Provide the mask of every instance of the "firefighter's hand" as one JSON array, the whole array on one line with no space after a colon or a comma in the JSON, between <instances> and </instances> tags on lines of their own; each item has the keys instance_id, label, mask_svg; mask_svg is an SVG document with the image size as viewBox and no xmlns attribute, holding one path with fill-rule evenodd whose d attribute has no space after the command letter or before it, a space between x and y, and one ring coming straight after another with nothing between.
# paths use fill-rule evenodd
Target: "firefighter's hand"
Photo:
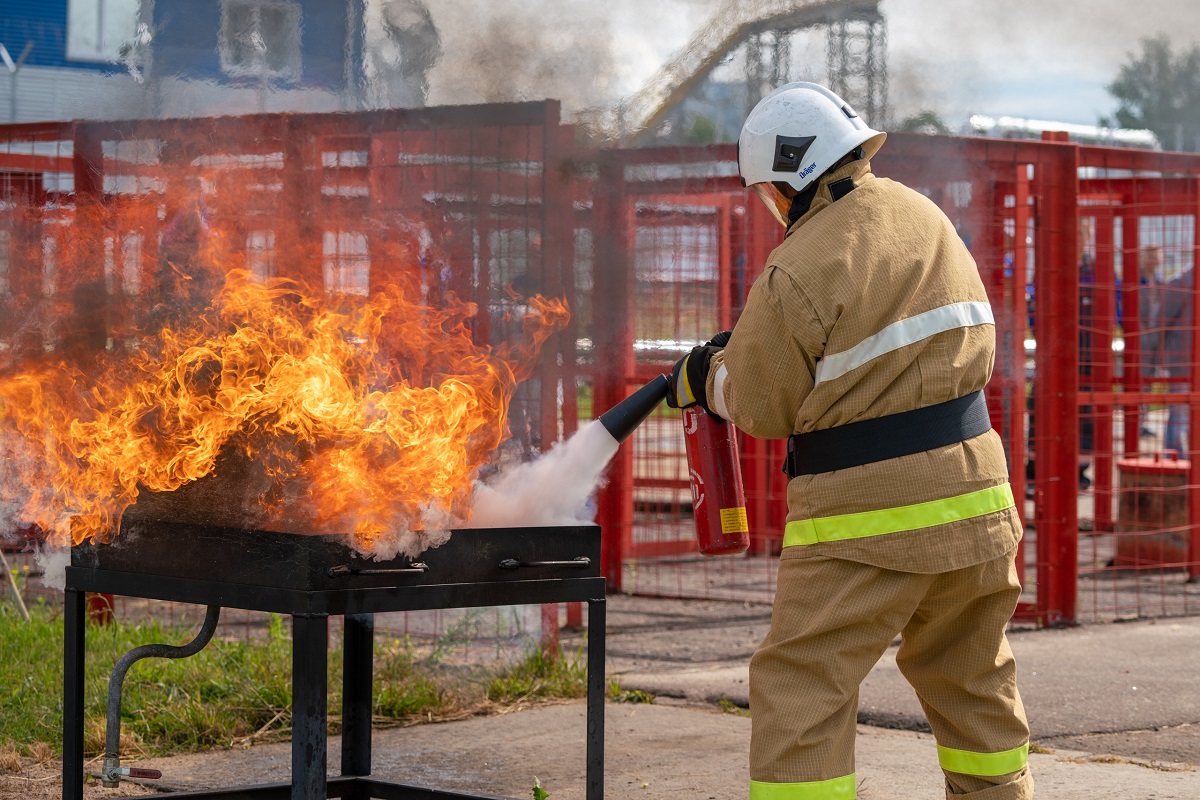
<instances>
[{"instance_id":1,"label":"firefighter's hand","mask_svg":"<svg viewBox=\"0 0 1200 800\"><path fill-rule=\"evenodd\" d=\"M713 355L724 348L709 344L695 347L685 356L676 363L668 380L669 388L667 403L671 408L684 408L698 404L709 412L706 390L709 367Z\"/></svg>"},{"instance_id":2,"label":"firefighter's hand","mask_svg":"<svg viewBox=\"0 0 1200 800\"><path fill-rule=\"evenodd\" d=\"M721 331L709 340L706 345L722 349L727 346L732 335L732 331Z\"/></svg>"}]
</instances>

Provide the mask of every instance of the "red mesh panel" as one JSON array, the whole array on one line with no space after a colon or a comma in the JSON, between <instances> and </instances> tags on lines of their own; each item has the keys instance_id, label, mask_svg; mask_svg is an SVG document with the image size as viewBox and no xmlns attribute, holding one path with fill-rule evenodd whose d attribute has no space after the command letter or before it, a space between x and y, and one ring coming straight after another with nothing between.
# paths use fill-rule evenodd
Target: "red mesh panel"
<instances>
[{"instance_id":1,"label":"red mesh panel","mask_svg":"<svg viewBox=\"0 0 1200 800\"><path fill-rule=\"evenodd\" d=\"M671 366L687 349L735 323L747 290L783 232L737 180L733 146L581 153L551 103L322 115L271 115L159 122L22 125L0 128L0 299L21 314L0 314L0 363L7 368L21 353L135 347L132 333L186 299L190 284L176 270L204 226L220 225L227 235L209 242L257 277L286 275L339 294L368 294L392 279L411 281L433 303L452 292L477 304L475 340L495 344L518 335L504 322L511 289L565 297L573 310L571 327L551 339L537 373L521 387L514 405L513 458L546 448ZM976 259L997 316L997 359L987 396L994 426L1003 438L1026 531L1019 558L1026 589L1017 617L1049 624L1195 612L1200 568L1200 485L1191 466L1200 446L1194 419L1200 397L1193 380L1197 346L1195 271L1200 156L1077 145L1063 141L1010 141L896 134L874 160L875 172L919 189L946 211ZM612 588L651 594L769 602L786 511L781 442L741 441L752 546L746 555L705 559L696 554L679 413L662 408L618 452L596 504L605 533L605 572ZM74 219L99 213L107 222L90 241L63 235Z\"/></svg>"}]
</instances>

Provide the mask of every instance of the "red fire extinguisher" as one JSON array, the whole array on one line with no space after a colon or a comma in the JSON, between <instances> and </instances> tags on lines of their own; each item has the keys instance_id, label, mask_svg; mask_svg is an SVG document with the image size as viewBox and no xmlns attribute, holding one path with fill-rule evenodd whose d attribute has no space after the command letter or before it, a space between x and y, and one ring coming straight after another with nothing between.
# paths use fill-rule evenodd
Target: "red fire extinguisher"
<instances>
[{"instance_id":1,"label":"red fire extinguisher","mask_svg":"<svg viewBox=\"0 0 1200 800\"><path fill-rule=\"evenodd\" d=\"M749 548L749 530L734 426L696 406L683 409L683 427L699 549L703 555L735 554ZM669 384L666 375L660 375L599 417L599 421L618 443L624 441L652 412L667 395Z\"/></svg>"},{"instance_id":2,"label":"red fire extinguisher","mask_svg":"<svg viewBox=\"0 0 1200 800\"><path fill-rule=\"evenodd\" d=\"M697 406L682 409L685 443L697 536L700 552L707 556L745 552L749 546L749 529L741 475L739 455L734 426Z\"/></svg>"}]
</instances>

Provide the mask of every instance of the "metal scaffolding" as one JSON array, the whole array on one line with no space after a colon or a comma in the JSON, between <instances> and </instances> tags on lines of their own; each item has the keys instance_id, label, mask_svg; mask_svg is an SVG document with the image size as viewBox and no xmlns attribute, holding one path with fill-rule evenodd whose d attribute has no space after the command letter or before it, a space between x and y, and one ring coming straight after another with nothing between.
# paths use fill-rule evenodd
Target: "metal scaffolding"
<instances>
[{"instance_id":1,"label":"metal scaffolding","mask_svg":"<svg viewBox=\"0 0 1200 800\"><path fill-rule=\"evenodd\" d=\"M700 92L718 65L725 63L741 65L738 83L744 85L745 108L747 112L770 90L792 80L792 46L796 36L814 31L826 34L826 73L823 80L875 125L886 125L888 113L886 20L879 10L879 0L763 0L748 3L743 0L726 0L680 52L667 61L639 91L620 105L615 138L626 143L645 143L657 138L661 142L667 121L680 121L682 103Z\"/></svg>"},{"instance_id":2,"label":"metal scaffolding","mask_svg":"<svg viewBox=\"0 0 1200 800\"><path fill-rule=\"evenodd\" d=\"M829 25L827 36L827 73L831 89L845 99L870 121L877 125L886 125L888 116L887 43L886 19L876 9L868 13L856 12Z\"/></svg>"}]
</instances>

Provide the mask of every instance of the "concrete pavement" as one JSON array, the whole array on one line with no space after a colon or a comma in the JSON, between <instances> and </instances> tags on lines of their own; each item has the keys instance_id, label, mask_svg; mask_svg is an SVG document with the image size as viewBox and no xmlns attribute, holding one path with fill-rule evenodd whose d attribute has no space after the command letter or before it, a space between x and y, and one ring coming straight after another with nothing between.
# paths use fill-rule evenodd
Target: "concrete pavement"
<instances>
[{"instance_id":1,"label":"concrete pavement","mask_svg":"<svg viewBox=\"0 0 1200 800\"><path fill-rule=\"evenodd\" d=\"M1047 747L1200 765L1200 617L1189 617L1049 630L1015 630L1009 636L1018 663L1019 681L1034 740ZM623 687L698 702L717 702L722 696L738 706L748 707L748 658L770 623L766 607L730 605L694 608L692 602L615 597L609 601L609 677L618 679ZM873 726L916 731L929 731L916 697L896 668L894 644L864 682L860 697L859 723ZM708 651L702 660L695 649Z\"/></svg>"},{"instance_id":2,"label":"concrete pavement","mask_svg":"<svg viewBox=\"0 0 1200 800\"><path fill-rule=\"evenodd\" d=\"M1183 618L1058 630L1016 631L1011 636L1034 734L1033 766L1040 800L1193 800L1200 795L1200 694L1195 690L1194 667L1200 652L1200 618ZM626 690L638 689L656 695L654 704L609 703L606 710L606 798L735 800L746 795L750 719L742 708L747 700L747 660L770 620L767 606L637 598L617 595L609 599L607 676ZM554 800L583 800L585 707L578 702L446 723L375 732L373 767L375 777L479 795L529 798L535 777ZM914 697L895 667L893 647L863 686L857 754L859 797L863 800L931 800L944 797L935 747ZM175 790L286 781L291 758L287 743L156 760L145 764L164 771L157 787ZM338 739L330 741L330 775L338 771Z\"/></svg>"}]
</instances>

